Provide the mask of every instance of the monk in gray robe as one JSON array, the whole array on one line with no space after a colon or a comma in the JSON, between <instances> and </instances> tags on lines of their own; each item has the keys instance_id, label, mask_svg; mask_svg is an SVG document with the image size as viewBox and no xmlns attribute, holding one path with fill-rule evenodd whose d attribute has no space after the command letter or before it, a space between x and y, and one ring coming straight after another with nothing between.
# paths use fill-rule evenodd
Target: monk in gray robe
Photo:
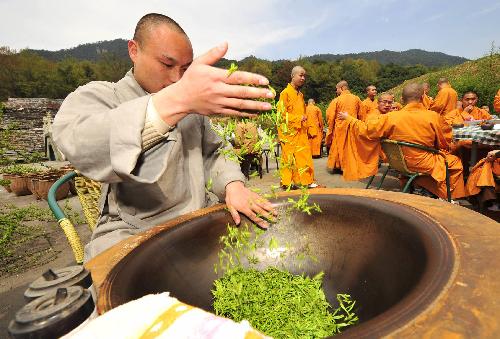
<instances>
[{"instance_id":1,"label":"monk in gray robe","mask_svg":"<svg viewBox=\"0 0 500 339\"><path fill-rule=\"evenodd\" d=\"M82 174L103 184L100 206L100 217L89 244L85 248L85 261L124 239L175 217L208 206L207 185L220 201L225 201L235 222L239 225L241 212L262 227L268 227L267 221L276 213L271 204L244 186L245 179L238 164L226 159L219 151L222 146L221 140L211 128L208 115L218 114L247 117L253 115L247 112L271 109L269 103L251 99L260 98L273 98L274 94L265 87L248 87L241 84L268 85L268 79L256 74L237 71L233 73L211 66L226 54L226 42L194 60L190 40L180 26L172 19L164 15L152 13L145 16L138 22L133 39L128 42L129 54L134 68L116 83L96 81L78 88L66 98L54 120L53 131L55 142L66 157Z\"/></svg>"}]
</instances>

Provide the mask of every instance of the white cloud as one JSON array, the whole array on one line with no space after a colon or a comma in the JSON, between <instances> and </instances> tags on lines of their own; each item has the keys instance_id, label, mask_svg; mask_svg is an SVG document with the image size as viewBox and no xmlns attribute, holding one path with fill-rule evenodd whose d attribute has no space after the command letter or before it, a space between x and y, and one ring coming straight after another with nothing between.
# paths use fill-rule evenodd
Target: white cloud
<instances>
[{"instance_id":1,"label":"white cloud","mask_svg":"<svg viewBox=\"0 0 500 339\"><path fill-rule=\"evenodd\" d=\"M293 11L294 1L261 0L237 1L153 0L134 1L130 0L97 0L75 1L53 0L26 0L22 1L2 0L0 4L0 13L11 13L3 17L0 23L0 45L6 45L16 49L25 48L56 50L64 48L70 48L83 43L120 38L131 38L136 23L141 16L149 12L158 12L171 16L185 29L192 41L196 56L224 41L228 41L230 46L227 57L239 59L263 48L272 48L273 44L302 37L326 21L329 4L310 12L300 10ZM318 9L322 14L319 20L315 17ZM284 10L289 6L291 11Z\"/></svg>"}]
</instances>

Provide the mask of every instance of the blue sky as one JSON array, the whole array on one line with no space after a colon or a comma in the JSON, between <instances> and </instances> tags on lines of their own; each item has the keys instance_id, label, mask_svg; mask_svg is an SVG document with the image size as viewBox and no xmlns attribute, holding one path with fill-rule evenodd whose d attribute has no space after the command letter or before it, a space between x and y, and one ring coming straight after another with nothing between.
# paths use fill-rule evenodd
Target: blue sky
<instances>
[{"instance_id":1,"label":"blue sky","mask_svg":"<svg viewBox=\"0 0 500 339\"><path fill-rule=\"evenodd\" d=\"M189 0L32 0L0 0L0 11L3 15L0 21L0 46L8 46L15 49L29 48L55 50L74 47L79 44L118 38L131 39L137 20L147 12L159 12L170 16L180 23L191 38L196 54L200 54L223 41L228 41L230 46L227 57L238 59L251 55L272 60L281 59L295 59L302 55L310 55L322 53L350 53L388 49L398 51L417 48L475 59L487 54L493 42L500 47L500 0L453 1L449 0L386 0L330 1L310 0L306 1L288 0L203 1Z\"/></svg>"}]
</instances>

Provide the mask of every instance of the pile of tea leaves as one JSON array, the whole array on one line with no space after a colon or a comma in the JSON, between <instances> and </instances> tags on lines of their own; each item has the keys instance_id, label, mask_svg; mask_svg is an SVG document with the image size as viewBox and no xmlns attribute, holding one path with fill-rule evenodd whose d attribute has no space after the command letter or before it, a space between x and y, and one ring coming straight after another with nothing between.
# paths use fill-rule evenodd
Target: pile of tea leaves
<instances>
[{"instance_id":1,"label":"pile of tea leaves","mask_svg":"<svg viewBox=\"0 0 500 339\"><path fill-rule=\"evenodd\" d=\"M358 319L353 310L355 303L347 294L337 294L339 307L333 310L326 298L322 288L323 272L312 278L302 275L296 275L271 267L262 272L254 269L245 269L240 266L227 272L213 283L215 288L212 292L214 299L213 306L217 315L223 316L239 322L243 320L249 321L252 327L267 335L277 338L322 338L339 333L348 326L357 323Z\"/></svg>"}]
</instances>

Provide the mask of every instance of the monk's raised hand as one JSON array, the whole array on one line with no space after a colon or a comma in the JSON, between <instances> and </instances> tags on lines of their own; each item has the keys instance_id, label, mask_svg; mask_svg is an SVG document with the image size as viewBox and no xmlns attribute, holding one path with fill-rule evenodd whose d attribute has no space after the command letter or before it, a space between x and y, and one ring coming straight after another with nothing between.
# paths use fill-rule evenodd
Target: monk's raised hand
<instances>
[{"instance_id":1,"label":"monk's raised hand","mask_svg":"<svg viewBox=\"0 0 500 339\"><path fill-rule=\"evenodd\" d=\"M488 152L486 157L486 161L491 162L492 162L497 159L497 154L499 154L500 152L500 150L494 150L489 152Z\"/></svg>"},{"instance_id":2,"label":"monk's raised hand","mask_svg":"<svg viewBox=\"0 0 500 339\"><path fill-rule=\"evenodd\" d=\"M239 225L241 221L240 213L242 213L258 225L263 228L269 227L269 221L273 221L277 215L277 213L270 202L249 189L245 187L243 183L239 181L229 183L226 187L226 194L225 201L229 211L230 212L235 223Z\"/></svg>"},{"instance_id":3,"label":"monk's raised hand","mask_svg":"<svg viewBox=\"0 0 500 339\"><path fill-rule=\"evenodd\" d=\"M195 59L178 82L167 87L155 95L155 105L158 109L157 101L164 91L169 95L165 99L165 105L173 105L177 111L181 111L185 114L194 113L205 115L222 114L222 115L248 117L254 116L259 111L265 111L271 109L271 103L253 100L260 98L270 99L275 97L275 93L266 87L243 86L246 85L265 86L269 84L268 78L254 73L239 71L228 73L227 70L211 66L226 54L228 47L226 42Z\"/></svg>"},{"instance_id":4,"label":"monk's raised hand","mask_svg":"<svg viewBox=\"0 0 500 339\"><path fill-rule=\"evenodd\" d=\"M341 120L346 120L348 116L348 113L346 112L339 112L337 116L338 119Z\"/></svg>"}]
</instances>

